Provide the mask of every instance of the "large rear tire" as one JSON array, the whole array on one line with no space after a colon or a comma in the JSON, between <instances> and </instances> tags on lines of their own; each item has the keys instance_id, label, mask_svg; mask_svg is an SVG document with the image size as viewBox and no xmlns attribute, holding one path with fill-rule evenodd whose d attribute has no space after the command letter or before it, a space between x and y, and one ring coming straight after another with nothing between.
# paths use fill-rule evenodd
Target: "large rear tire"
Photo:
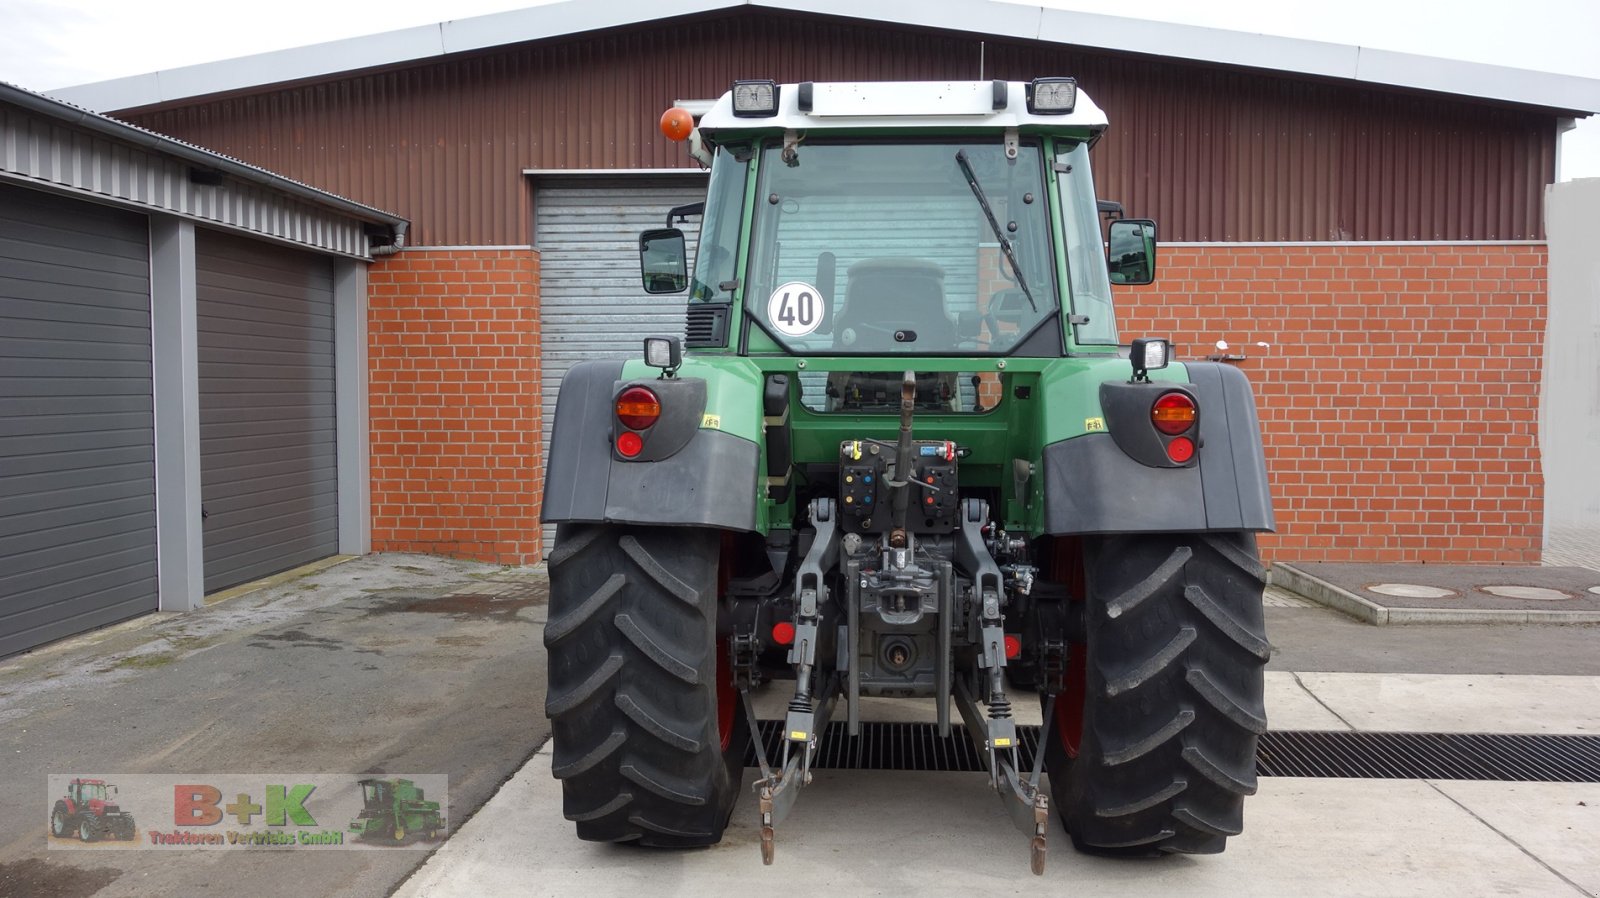
<instances>
[{"instance_id":1,"label":"large rear tire","mask_svg":"<svg viewBox=\"0 0 1600 898\"><path fill-rule=\"evenodd\" d=\"M720 533L712 530L561 524L549 560L551 596L545 639L549 657L548 715L554 724L554 775L563 781L564 811L582 839L671 847L705 846L719 842L738 794L749 733L717 635Z\"/></svg>"},{"instance_id":2,"label":"large rear tire","mask_svg":"<svg viewBox=\"0 0 1600 898\"><path fill-rule=\"evenodd\" d=\"M1053 800L1079 849L1099 853L1218 853L1241 830L1243 797L1256 792L1255 755L1258 737L1266 730L1263 669L1270 654L1261 610L1264 576L1253 533L1131 535L1085 541L1086 646L1071 646L1077 654L1045 737Z\"/></svg>"}]
</instances>

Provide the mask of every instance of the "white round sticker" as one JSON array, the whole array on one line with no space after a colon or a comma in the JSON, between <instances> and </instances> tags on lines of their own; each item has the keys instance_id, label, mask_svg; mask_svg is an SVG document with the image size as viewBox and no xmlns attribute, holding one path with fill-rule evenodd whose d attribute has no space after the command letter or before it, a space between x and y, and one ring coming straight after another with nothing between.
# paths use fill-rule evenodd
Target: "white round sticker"
<instances>
[{"instance_id":1,"label":"white round sticker","mask_svg":"<svg viewBox=\"0 0 1600 898\"><path fill-rule=\"evenodd\" d=\"M776 288L768 299L767 319L770 325L783 335L793 337L802 337L814 333L821 325L826 311L824 301L818 289L806 282L792 281L783 284Z\"/></svg>"}]
</instances>

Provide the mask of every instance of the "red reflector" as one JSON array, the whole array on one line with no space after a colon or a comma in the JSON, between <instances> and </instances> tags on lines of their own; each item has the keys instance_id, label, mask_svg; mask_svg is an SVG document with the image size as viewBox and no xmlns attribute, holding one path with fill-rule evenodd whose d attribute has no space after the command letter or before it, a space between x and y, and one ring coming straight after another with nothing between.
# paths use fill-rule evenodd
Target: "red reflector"
<instances>
[{"instance_id":1,"label":"red reflector","mask_svg":"<svg viewBox=\"0 0 1600 898\"><path fill-rule=\"evenodd\" d=\"M789 645L793 643L795 636L795 627L791 622L783 621L775 624L772 628L772 638L776 643L784 645Z\"/></svg>"},{"instance_id":2,"label":"red reflector","mask_svg":"<svg viewBox=\"0 0 1600 898\"><path fill-rule=\"evenodd\" d=\"M1019 657L1021 653L1021 642L1020 637L1008 633L1004 638L1006 659L1015 659Z\"/></svg>"},{"instance_id":3,"label":"red reflector","mask_svg":"<svg viewBox=\"0 0 1600 898\"><path fill-rule=\"evenodd\" d=\"M1192 427L1196 419L1196 407L1194 401L1186 394L1175 392L1167 392L1157 399L1151 410L1152 422L1157 429L1169 435L1180 434Z\"/></svg>"},{"instance_id":4,"label":"red reflector","mask_svg":"<svg viewBox=\"0 0 1600 898\"><path fill-rule=\"evenodd\" d=\"M636 457L642 450L643 441L639 434L629 431L625 431L616 438L616 446L618 453L625 457L630 458Z\"/></svg>"},{"instance_id":5,"label":"red reflector","mask_svg":"<svg viewBox=\"0 0 1600 898\"><path fill-rule=\"evenodd\" d=\"M1179 437L1167 445L1167 453L1172 461L1178 463L1185 463L1193 457L1195 449L1194 443L1188 437Z\"/></svg>"},{"instance_id":6,"label":"red reflector","mask_svg":"<svg viewBox=\"0 0 1600 898\"><path fill-rule=\"evenodd\" d=\"M661 410L659 399L653 391L640 386L626 388L617 398L615 405L617 417L622 424L632 430L643 430L652 426L660 416Z\"/></svg>"}]
</instances>

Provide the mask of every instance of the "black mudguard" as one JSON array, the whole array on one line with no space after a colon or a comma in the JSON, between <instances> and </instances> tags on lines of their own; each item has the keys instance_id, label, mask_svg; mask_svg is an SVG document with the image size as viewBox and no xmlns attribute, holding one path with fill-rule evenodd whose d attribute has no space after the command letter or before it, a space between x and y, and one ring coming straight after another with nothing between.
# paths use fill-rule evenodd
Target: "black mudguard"
<instances>
[{"instance_id":1,"label":"black mudguard","mask_svg":"<svg viewBox=\"0 0 1600 898\"><path fill-rule=\"evenodd\" d=\"M577 363L565 374L558 396L547 463L541 521L545 523L602 523L707 526L746 531L756 529L757 472L760 452L756 443L716 430L699 428L699 420L704 410L704 384L683 383L685 396L698 396L698 402L674 403L663 396L663 419L650 429L673 443L669 454L655 451L653 435L640 461L617 458L613 443L617 426L612 402L621 384L622 360L595 360ZM676 437L689 434L681 443Z\"/></svg>"},{"instance_id":2,"label":"black mudguard","mask_svg":"<svg viewBox=\"0 0 1600 898\"><path fill-rule=\"evenodd\" d=\"M1043 453L1046 533L1055 534L1097 534L1139 532L1273 531L1275 524L1257 413L1247 378L1234 367L1220 363L1188 362L1191 383L1186 385L1199 404L1200 441L1195 464L1184 467L1152 466L1133 459L1110 433L1085 435L1046 446Z\"/></svg>"}]
</instances>

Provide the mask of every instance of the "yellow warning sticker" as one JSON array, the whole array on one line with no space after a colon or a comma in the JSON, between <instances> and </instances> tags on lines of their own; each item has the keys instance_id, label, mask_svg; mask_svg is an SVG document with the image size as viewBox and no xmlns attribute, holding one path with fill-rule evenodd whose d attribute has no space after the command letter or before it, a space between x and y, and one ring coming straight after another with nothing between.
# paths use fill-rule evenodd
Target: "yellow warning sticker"
<instances>
[{"instance_id":1,"label":"yellow warning sticker","mask_svg":"<svg viewBox=\"0 0 1600 898\"><path fill-rule=\"evenodd\" d=\"M1100 417L1090 417L1085 419L1084 427L1087 432L1105 432L1106 430L1104 419Z\"/></svg>"},{"instance_id":2,"label":"yellow warning sticker","mask_svg":"<svg viewBox=\"0 0 1600 898\"><path fill-rule=\"evenodd\" d=\"M706 413L703 417L702 422L702 428L720 429L721 420L719 415Z\"/></svg>"},{"instance_id":3,"label":"yellow warning sticker","mask_svg":"<svg viewBox=\"0 0 1600 898\"><path fill-rule=\"evenodd\" d=\"M994 739L994 746L998 748L1010 747L1012 744L1012 739L1003 737Z\"/></svg>"},{"instance_id":4,"label":"yellow warning sticker","mask_svg":"<svg viewBox=\"0 0 1600 898\"><path fill-rule=\"evenodd\" d=\"M808 737L804 731L791 731L788 738L792 741L806 741Z\"/></svg>"}]
</instances>

